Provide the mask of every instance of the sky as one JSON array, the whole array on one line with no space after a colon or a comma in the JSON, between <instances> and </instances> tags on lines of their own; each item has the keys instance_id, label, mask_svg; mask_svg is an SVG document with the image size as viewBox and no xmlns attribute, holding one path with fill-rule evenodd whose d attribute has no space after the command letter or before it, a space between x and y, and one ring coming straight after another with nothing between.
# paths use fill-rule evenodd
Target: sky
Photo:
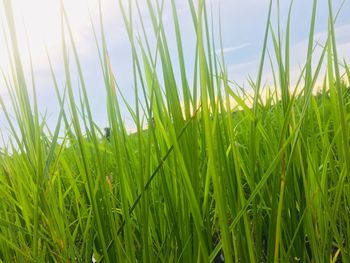
<instances>
[{"instance_id":1,"label":"sky","mask_svg":"<svg viewBox=\"0 0 350 263\"><path fill-rule=\"evenodd\" d=\"M57 119L58 105L49 68L46 49L51 60L61 88L64 83L64 72L61 47L59 0L12 0L20 50L27 78L30 82L29 67L28 45L32 56L39 109L42 114L47 113L49 127L54 127ZM247 78L256 76L263 42L269 0L207 0L208 8L213 17L216 43L219 38L219 13L221 20L221 30L223 38L223 50L230 80L234 80L244 87L248 86ZM92 109L94 118L99 126L104 127L108 125L107 115L105 106L106 98L91 21L98 27L98 0L63 0L75 38ZM108 48L111 59L112 68L119 86L126 99L133 105L134 97L130 46L124 26L118 4L118 0L101 0L103 16ZM292 86L300 72L300 67L305 61L310 20L312 8L312 0L295 0L292 12L291 23L291 68ZM196 40L190 11L186 0L176 0L182 34L186 66L189 77L193 74L193 63ZM339 56L350 61L350 7L350 1L346 0L336 23L336 33ZM176 70L175 75L179 76L175 36L171 13L170 1L165 0L163 20L173 61ZM7 75L10 69L5 39L7 34L6 21L4 14L3 2L8 0L0 0L0 68ZM324 41L327 29L327 0L318 1L316 24L316 32L315 41ZM280 2L282 29L284 27L290 1L282 0ZM146 21L147 30L152 31L145 0L139 0L141 11ZM134 126L125 106L122 105L122 111L127 129L132 130ZM9 100L3 79L0 77L0 94L9 105ZM264 83L271 83L271 70L266 66L263 79ZM2 112L0 108L0 131L7 128ZM274 6L272 24L277 25L276 10L276 3ZM333 9L337 10L342 1L333 0ZM72 85L79 86L76 78ZM274 52L269 42L270 52ZM219 45L214 48L219 53Z\"/></svg>"}]
</instances>

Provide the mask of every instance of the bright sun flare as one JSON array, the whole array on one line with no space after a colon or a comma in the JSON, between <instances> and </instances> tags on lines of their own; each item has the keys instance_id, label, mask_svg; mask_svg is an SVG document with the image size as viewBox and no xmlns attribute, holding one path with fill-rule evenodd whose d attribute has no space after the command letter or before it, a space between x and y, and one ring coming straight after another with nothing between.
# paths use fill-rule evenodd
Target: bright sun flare
<instances>
[{"instance_id":1,"label":"bright sun flare","mask_svg":"<svg viewBox=\"0 0 350 263\"><path fill-rule=\"evenodd\" d=\"M12 0L12 5L14 13L19 49L22 54L26 54L28 49L28 42L32 55L34 64L40 65L46 62L46 54L45 47L52 53L57 52L61 45L61 28L60 5L60 0ZM90 0L67 0L63 2L71 24L74 35L77 41L82 38L87 27L90 23L90 16L96 14L98 1ZM6 54L6 40L7 36L2 33L0 35L0 56L2 59L1 67L7 71L9 64ZM0 7L0 15L3 24L5 21L5 13L3 9L3 4Z\"/></svg>"}]
</instances>

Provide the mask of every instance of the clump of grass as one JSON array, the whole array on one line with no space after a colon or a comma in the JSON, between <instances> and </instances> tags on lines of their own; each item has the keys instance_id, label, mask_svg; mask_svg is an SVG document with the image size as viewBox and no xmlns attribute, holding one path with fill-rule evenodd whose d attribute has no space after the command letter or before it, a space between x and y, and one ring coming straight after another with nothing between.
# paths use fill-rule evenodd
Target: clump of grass
<instances>
[{"instance_id":1,"label":"clump of grass","mask_svg":"<svg viewBox=\"0 0 350 263\"><path fill-rule=\"evenodd\" d=\"M194 34L197 38L193 77L188 76L175 0L170 0L179 64L178 70L172 62L162 18L164 1L147 1L148 14L152 22L152 32L146 31L138 4L119 2L130 43L136 107L122 98L111 67L100 9L100 21L94 22L96 42L106 91L106 109L109 119L108 138L103 138L103 133L93 120L82 69L68 18L62 4L62 53L65 69L64 91L58 86L51 61L50 68L60 110L55 130L47 130L45 119L39 118L34 81L26 83L18 47L11 2L3 1L9 34L7 39L12 63L12 79L5 79L11 100L12 112L0 97L0 103L11 134L8 146L0 153L0 260L4 262L89 262L93 258L105 262L215 262L223 258L227 262L326 262L350 262L349 178L350 168L349 130L349 93L350 71L345 60L341 72L334 27L336 16L329 0L328 34L319 57L314 56L314 35L317 1L313 3L307 57L295 89L290 88L290 31L292 3L287 19L284 39L279 23L276 28L271 24L272 0L269 5L261 59L256 80L249 81L254 94L238 92L239 88L228 76L223 53L218 57L213 52L215 44L205 1L188 2L192 14ZM264 99L262 91L263 68L270 65L273 69L274 85ZM137 128L134 134L127 134L120 108L121 101L126 104ZM74 97L71 66L77 67L81 100ZM319 79L323 79L322 88L318 95L313 94ZM140 24L140 35L135 39L135 16ZM150 50L151 37L156 41L155 50ZM269 39L273 44L273 50L266 50ZM180 71L180 82L175 79L175 70ZM147 129L143 128L143 119L149 120ZM33 88L33 96L29 96L28 88ZM324 67L327 75L319 76ZM72 57L68 60L68 48ZM277 14L280 21L278 4Z\"/></svg>"}]
</instances>

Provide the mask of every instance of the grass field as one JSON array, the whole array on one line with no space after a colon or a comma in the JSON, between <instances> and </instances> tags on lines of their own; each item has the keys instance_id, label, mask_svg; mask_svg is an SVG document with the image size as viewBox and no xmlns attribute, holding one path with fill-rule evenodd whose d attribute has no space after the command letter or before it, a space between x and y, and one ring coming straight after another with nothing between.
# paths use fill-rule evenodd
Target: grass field
<instances>
[{"instance_id":1,"label":"grass field","mask_svg":"<svg viewBox=\"0 0 350 263\"><path fill-rule=\"evenodd\" d=\"M0 155L0 262L91 262L93 258L99 262L223 262L289 262L350 262L350 191L349 187L350 161L349 135L350 111L350 72L347 62L338 57L335 26L338 12L329 0L328 33L325 43L315 43L316 0L310 13L308 46L306 62L301 68L296 87L290 85L290 17L279 17L287 26L283 29L271 22L272 0L266 19L266 31L262 43L260 64L256 78L249 81L252 92L244 91L228 76L223 52L216 56L212 50L222 43L214 43L208 8L203 0L187 2L192 14L193 33L197 38L194 65L189 65L184 57L182 37L175 0L171 0L179 69L172 63L162 19L162 0L146 1L154 32L147 32L137 8L132 10L120 0L119 4L131 44L135 103L124 100L112 71L102 20L93 22L99 28L96 42L100 57L100 68L103 73L110 133L107 139L102 127L98 127L93 119L77 47L65 11L62 7L62 54L65 65L65 87L57 86L55 71L51 68L52 80L60 110L56 127L49 127L38 111L35 88L25 75L17 41L11 1L3 0L8 33L7 38L13 66L11 78L5 78L10 98L9 102L0 98L0 110L6 118L10 136ZM135 133L127 133L119 103L126 104L137 128ZM273 85L267 88L262 83L264 68L273 66ZM78 72L79 86L72 84L72 63ZM137 38L131 14L137 18L141 27ZM322 46L321 56L314 56L315 46ZM194 68L194 75L189 77L184 65ZM150 37L156 41L156 50L150 50ZM268 40L273 42L273 49L267 50ZM174 71L179 71L181 79L177 80ZM78 88L81 96L74 97Z\"/></svg>"}]
</instances>

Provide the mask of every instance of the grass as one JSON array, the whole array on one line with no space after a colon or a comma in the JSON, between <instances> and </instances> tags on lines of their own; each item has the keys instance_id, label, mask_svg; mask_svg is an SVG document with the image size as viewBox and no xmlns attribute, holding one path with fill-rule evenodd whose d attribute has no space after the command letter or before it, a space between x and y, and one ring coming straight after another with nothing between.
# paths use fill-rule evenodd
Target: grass
<instances>
[{"instance_id":1,"label":"grass","mask_svg":"<svg viewBox=\"0 0 350 263\"><path fill-rule=\"evenodd\" d=\"M194 65L188 65L184 56L181 30L175 0L170 0L177 49L178 69L172 61L162 18L164 0L146 1L152 28L146 30L138 4L119 2L131 46L135 97L135 107L123 98L111 68L101 9L99 21L92 21L106 92L106 107L110 127L108 139L103 137L103 131L94 122L78 53L67 15L62 4L62 53L65 71L65 84L63 89L59 86L50 60L51 75L60 110L56 128L49 130L45 118L40 118L36 96L35 81L27 83L19 52L11 2L3 0L8 32L7 39L12 65L11 77L3 75L10 97L10 106L0 97L0 103L10 134L10 139L0 154L0 262L91 262L92 257L101 262L219 262L221 256L228 262L350 262L350 195L349 186L350 162L349 133L350 99L349 92L350 72L347 62L338 58L335 25L338 14L329 0L328 33L320 56L314 56L317 0L313 0L307 56L295 88L291 88L290 63L290 33L292 2L283 33L278 1L276 7L278 20L277 29L270 20L274 5L270 2L257 78L249 81L252 93L246 92L228 76L223 52L216 57L213 51L218 43L214 43L214 33L205 1L188 1L192 16L194 33L197 37ZM123 122L120 103L125 103L138 131L129 135ZM267 93L262 84L264 67L272 67L274 83ZM72 66L78 73L79 87L72 86ZM134 20L138 20L140 32L136 38ZM186 68L194 67L194 75L189 77ZM150 40L156 40L155 51L150 48ZM268 41L272 41L274 49L268 50ZM180 71L180 81L176 80L175 71ZM321 78L321 90L314 94ZM76 88L80 90L80 98L74 96ZM144 119L150 120L145 130Z\"/></svg>"}]
</instances>

